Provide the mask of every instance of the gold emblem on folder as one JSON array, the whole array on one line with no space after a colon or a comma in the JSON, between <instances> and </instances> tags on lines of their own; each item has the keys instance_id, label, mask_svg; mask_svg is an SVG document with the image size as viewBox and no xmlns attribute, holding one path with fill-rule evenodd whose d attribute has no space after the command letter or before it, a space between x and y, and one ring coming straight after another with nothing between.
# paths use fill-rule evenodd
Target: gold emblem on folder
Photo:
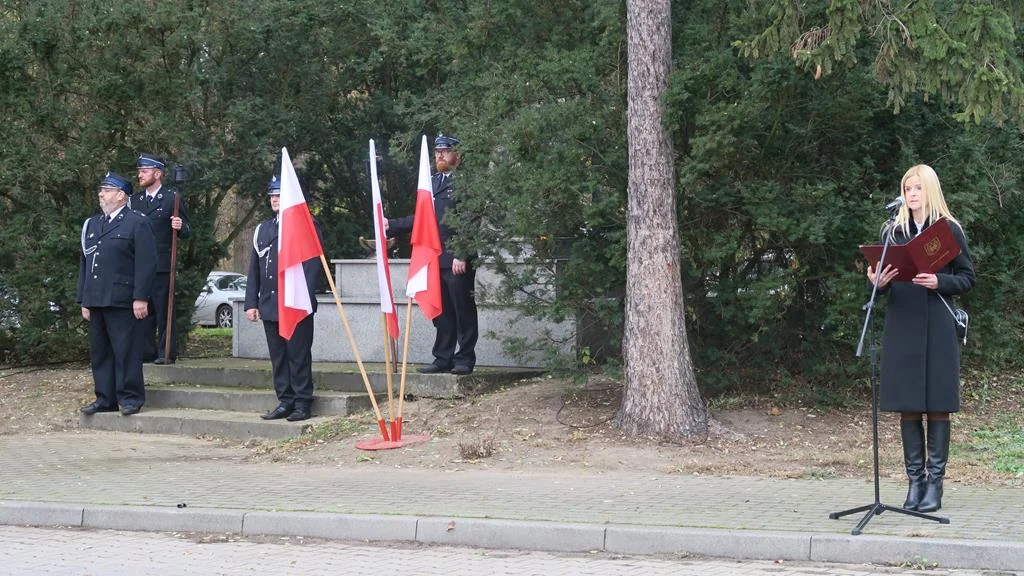
<instances>
[{"instance_id":1,"label":"gold emblem on folder","mask_svg":"<svg viewBox=\"0 0 1024 576\"><path fill-rule=\"evenodd\" d=\"M939 238L934 238L924 245L924 249L927 256L933 256L938 253L942 246L941 242Z\"/></svg>"}]
</instances>

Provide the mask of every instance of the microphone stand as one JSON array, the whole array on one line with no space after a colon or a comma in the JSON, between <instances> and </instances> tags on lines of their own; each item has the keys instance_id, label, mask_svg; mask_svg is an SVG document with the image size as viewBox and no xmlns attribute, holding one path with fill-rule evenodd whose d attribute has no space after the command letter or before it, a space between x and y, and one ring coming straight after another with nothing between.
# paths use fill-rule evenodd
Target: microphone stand
<instances>
[{"instance_id":1,"label":"microphone stand","mask_svg":"<svg viewBox=\"0 0 1024 576\"><path fill-rule=\"evenodd\" d=\"M864 305L865 317L862 332L856 353L857 358L863 355L864 341L870 324L871 327L870 344L870 377L872 392L872 427L874 502L869 504L838 512L829 513L829 518L834 519L861 512L867 512L852 531L851 535L859 535L870 520L886 511L895 512L949 525L949 519L889 505L883 504L880 500L878 423L878 384L876 346L874 334L873 312L878 288L877 283L873 285L869 302ZM889 243L890 235L887 231L884 235L882 252L876 273L876 279L882 272ZM890 230L894 224L899 205L892 210L886 229Z\"/></svg>"}]
</instances>

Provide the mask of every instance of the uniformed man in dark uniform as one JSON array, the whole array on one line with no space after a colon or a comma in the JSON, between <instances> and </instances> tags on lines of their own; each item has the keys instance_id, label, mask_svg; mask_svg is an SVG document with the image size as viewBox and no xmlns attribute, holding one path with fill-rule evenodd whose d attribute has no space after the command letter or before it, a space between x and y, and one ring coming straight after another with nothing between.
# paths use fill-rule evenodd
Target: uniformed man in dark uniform
<instances>
[{"instance_id":1,"label":"uniformed man in dark uniform","mask_svg":"<svg viewBox=\"0 0 1024 576\"><path fill-rule=\"evenodd\" d=\"M171 264L172 230L177 230L179 239L186 239L190 233L190 226L184 199L180 200L178 217L173 217L176 191L162 187L162 178L166 163L160 158L151 154L144 153L139 156L137 164L137 176L141 190L129 200L129 207L148 217L151 221L157 247L157 275L153 286L152 305L151 313L147 320L144 357L146 361L152 360L155 364L174 363L177 353L177 333L173 315L171 322L170 358L163 358L166 347L166 334Z\"/></svg>"},{"instance_id":2,"label":"uniformed man in dark uniform","mask_svg":"<svg viewBox=\"0 0 1024 576\"><path fill-rule=\"evenodd\" d=\"M126 207L132 188L130 182L109 171L101 182L98 194L102 212L84 221L81 236L81 259L76 301L81 305L81 314L90 324L90 354L96 400L80 410L87 415L120 409L125 416L138 413L145 401L143 374L143 336L156 269L156 247L150 220Z\"/></svg>"},{"instance_id":3,"label":"uniformed man in dark uniform","mask_svg":"<svg viewBox=\"0 0 1024 576\"><path fill-rule=\"evenodd\" d=\"M435 140L435 165L437 172L432 175L432 183L435 214L443 247L439 260L442 294L442 313L432 321L437 331L432 352L434 357L432 364L417 369L422 373L450 372L457 375L471 375L476 362L475 347L478 338L478 318L475 300L475 271L471 255L454 252L451 244L456 232L443 220L447 211L454 208L457 202L454 188L455 170L461 162L461 155L455 149L460 142L457 138L440 134ZM414 216L387 220L387 227L390 234L409 232L413 229Z\"/></svg>"},{"instance_id":4,"label":"uniformed man in dark uniform","mask_svg":"<svg viewBox=\"0 0 1024 576\"><path fill-rule=\"evenodd\" d=\"M279 335L278 294L278 247L280 196L280 180L274 176L267 187L274 216L260 223L253 234L253 247L248 273L244 306L247 318L254 322L262 319L271 360L274 386L279 403L276 407L260 417L266 420L285 418L289 421L300 421L310 418L314 389L311 366L312 362L311 350L314 331L314 315L317 309L317 302L314 290L321 267L319 262L311 259L303 264L313 314L306 316L296 327L291 339L287 341ZM314 219L319 238L320 232L319 226Z\"/></svg>"}]
</instances>

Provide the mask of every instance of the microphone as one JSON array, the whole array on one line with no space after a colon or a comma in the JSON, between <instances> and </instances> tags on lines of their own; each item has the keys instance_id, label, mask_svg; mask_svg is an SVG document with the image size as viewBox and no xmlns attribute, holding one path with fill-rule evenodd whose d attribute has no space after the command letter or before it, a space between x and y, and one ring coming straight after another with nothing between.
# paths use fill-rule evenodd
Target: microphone
<instances>
[{"instance_id":1,"label":"microphone","mask_svg":"<svg viewBox=\"0 0 1024 576\"><path fill-rule=\"evenodd\" d=\"M885 211L890 212L897 210L905 204L905 201L902 195L901 195L885 205Z\"/></svg>"}]
</instances>

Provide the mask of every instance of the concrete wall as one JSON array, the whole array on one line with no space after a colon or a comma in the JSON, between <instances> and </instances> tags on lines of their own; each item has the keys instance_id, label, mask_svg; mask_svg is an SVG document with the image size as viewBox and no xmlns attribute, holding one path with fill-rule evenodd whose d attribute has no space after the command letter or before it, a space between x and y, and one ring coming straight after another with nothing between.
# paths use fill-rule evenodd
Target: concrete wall
<instances>
[{"instance_id":1,"label":"concrete wall","mask_svg":"<svg viewBox=\"0 0 1024 576\"><path fill-rule=\"evenodd\" d=\"M384 345L375 260L333 260L335 279L343 309L357 346L359 355L364 362L384 362ZM570 344L575 328L571 322L556 324L542 323L530 318L518 318L518 312L478 299L480 337L476 349L478 366L540 366L542 360L538 354L521 361L510 358L503 350L499 338L488 336L492 332L498 335L513 335L531 338L549 331L562 343L560 350L566 354L574 353ZM353 362L355 358L333 296L327 293L318 297L318 311L315 317L315 334L312 352L314 361ZM237 357L252 358L269 358L262 324L246 321L241 301L234 301L235 325L232 353ZM433 359L431 352L435 331L413 301L409 346L409 363L429 364ZM390 260L390 270L394 301L398 306L399 328L404 332L398 343L398 353L401 360L407 309L405 287L409 264L407 259ZM496 286L500 278L485 267L477 272L478 294L485 293L488 286Z\"/></svg>"}]
</instances>

